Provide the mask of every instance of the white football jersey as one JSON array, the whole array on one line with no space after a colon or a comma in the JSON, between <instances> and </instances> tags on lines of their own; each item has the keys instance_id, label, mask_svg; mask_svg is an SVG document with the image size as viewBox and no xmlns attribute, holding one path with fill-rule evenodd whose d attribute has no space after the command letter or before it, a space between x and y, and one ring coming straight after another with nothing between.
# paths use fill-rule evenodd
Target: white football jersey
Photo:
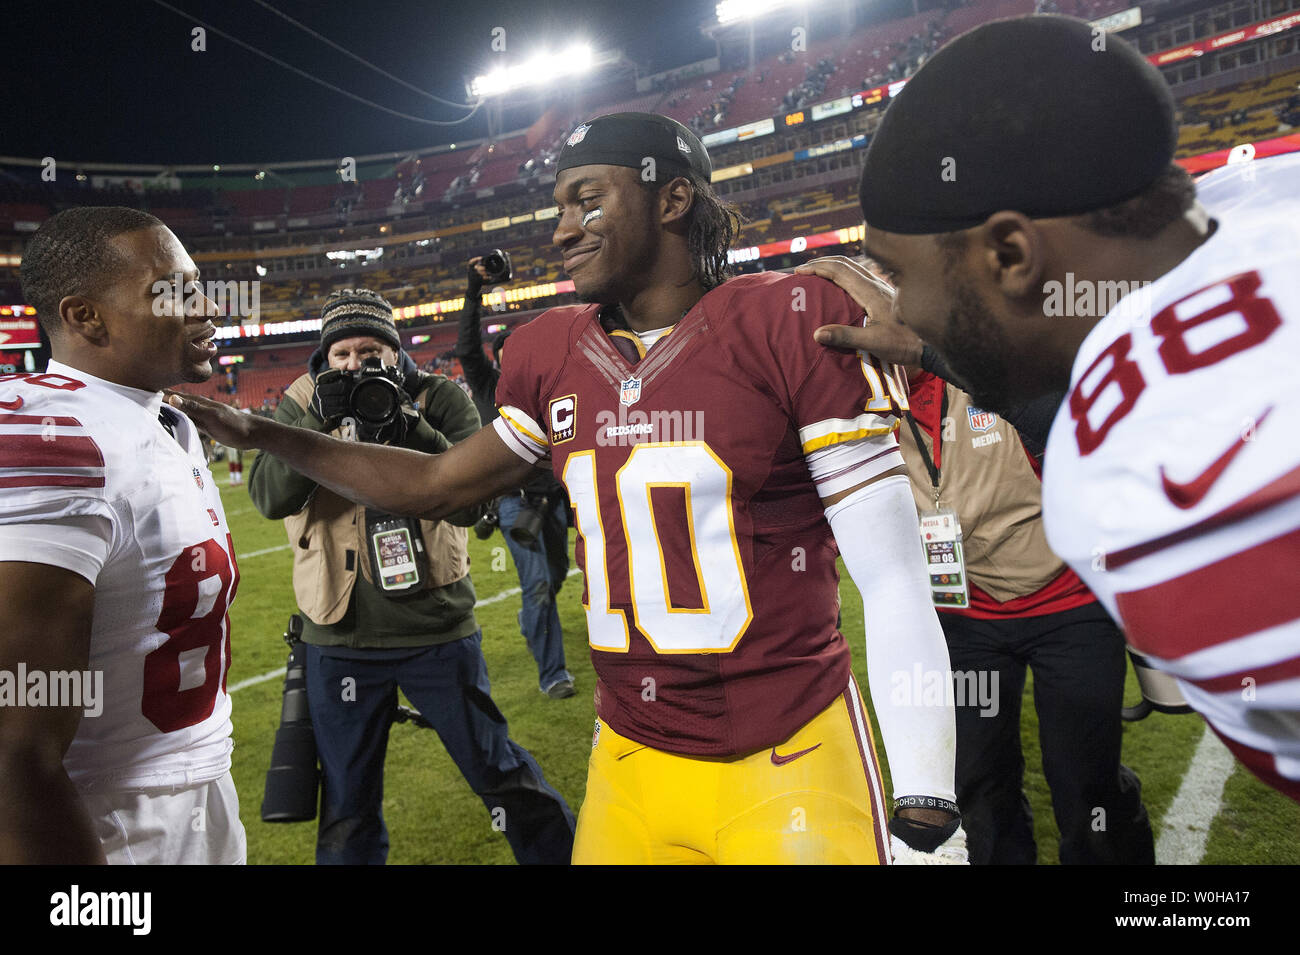
<instances>
[{"instance_id":1,"label":"white football jersey","mask_svg":"<svg viewBox=\"0 0 1300 955\"><path fill-rule=\"evenodd\" d=\"M84 575L96 585L89 668L102 673L102 713L84 715L64 761L71 780L85 792L199 784L223 776L230 768L231 702L225 686L230 657L228 608L238 584L238 570L216 483L208 470L197 430L186 416L162 403L162 395L113 384L53 361L44 375L0 375L0 559L55 564ZM160 410L174 427L174 438L159 420Z\"/></svg>"},{"instance_id":2,"label":"white football jersey","mask_svg":"<svg viewBox=\"0 0 1300 955\"><path fill-rule=\"evenodd\" d=\"M1219 228L1181 264L1146 288L1131 292L1088 334L1074 362L1070 391L1053 424L1045 458L1043 508L1049 541L1121 623L1132 645L1177 679L1186 698L1252 770L1276 787L1300 800L1300 153L1223 168L1202 180L1197 191Z\"/></svg>"}]
</instances>

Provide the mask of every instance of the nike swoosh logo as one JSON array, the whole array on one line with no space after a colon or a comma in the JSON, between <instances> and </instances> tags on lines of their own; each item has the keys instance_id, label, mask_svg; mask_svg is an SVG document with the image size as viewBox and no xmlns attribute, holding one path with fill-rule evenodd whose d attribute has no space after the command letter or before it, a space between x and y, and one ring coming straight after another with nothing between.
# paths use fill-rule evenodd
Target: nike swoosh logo
<instances>
[{"instance_id":1,"label":"nike swoosh logo","mask_svg":"<svg viewBox=\"0 0 1300 955\"><path fill-rule=\"evenodd\" d=\"M17 411L24 405L24 398L21 396L11 401L0 401L0 407L10 411Z\"/></svg>"},{"instance_id":2,"label":"nike swoosh logo","mask_svg":"<svg viewBox=\"0 0 1300 955\"><path fill-rule=\"evenodd\" d=\"M1160 469L1163 490L1171 502L1180 509L1189 509L1199 504L1245 445L1246 437L1242 435L1202 473L1189 482L1173 482L1166 473L1163 464ZM1257 430L1271 412L1274 406L1270 406L1256 419L1252 431Z\"/></svg>"},{"instance_id":3,"label":"nike swoosh logo","mask_svg":"<svg viewBox=\"0 0 1300 955\"><path fill-rule=\"evenodd\" d=\"M774 746L771 753L771 762L775 765L783 765L793 761L819 748L823 744L819 743L811 747L786 755L778 755Z\"/></svg>"}]
</instances>

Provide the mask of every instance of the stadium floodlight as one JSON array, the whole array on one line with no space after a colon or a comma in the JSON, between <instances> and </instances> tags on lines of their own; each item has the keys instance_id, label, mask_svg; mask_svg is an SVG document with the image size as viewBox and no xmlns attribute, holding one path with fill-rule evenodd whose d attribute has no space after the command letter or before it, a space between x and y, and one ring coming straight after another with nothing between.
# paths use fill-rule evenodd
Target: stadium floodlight
<instances>
[{"instance_id":1,"label":"stadium floodlight","mask_svg":"<svg viewBox=\"0 0 1300 955\"><path fill-rule=\"evenodd\" d=\"M570 46L562 51L537 55L515 66L499 68L487 74L475 77L470 84L470 96L480 98L495 96L520 88L539 85L566 76L578 75L589 71L596 67L617 59L617 54L594 54L590 46L582 42Z\"/></svg>"},{"instance_id":2,"label":"stadium floodlight","mask_svg":"<svg viewBox=\"0 0 1300 955\"><path fill-rule=\"evenodd\" d=\"M716 6L715 11L719 25L736 22L747 19L752 20L767 14L781 7L793 5L789 0L722 0Z\"/></svg>"}]
</instances>

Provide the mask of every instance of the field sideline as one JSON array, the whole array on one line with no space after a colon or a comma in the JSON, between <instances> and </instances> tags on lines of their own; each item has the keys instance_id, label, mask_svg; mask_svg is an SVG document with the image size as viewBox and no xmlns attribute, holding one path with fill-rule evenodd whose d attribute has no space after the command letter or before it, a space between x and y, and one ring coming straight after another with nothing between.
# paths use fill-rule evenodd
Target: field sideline
<instances>
[{"instance_id":1,"label":"field sideline","mask_svg":"<svg viewBox=\"0 0 1300 955\"><path fill-rule=\"evenodd\" d=\"M282 523L260 518L243 488L228 488L225 463L214 462L239 561L241 582L232 610L233 660L228 680L235 701L233 771L247 833L249 864L311 864L314 860L316 823L264 824L259 820L264 781L281 703L282 677L261 678L283 666L288 651L280 636L294 607L290 558ZM1298 864L1300 856L1294 833L1300 830L1300 806L1265 786L1238 765L1233 767L1222 789L1222 807L1213 812L1220 775L1214 771L1216 740L1193 761L1205 730L1200 717L1155 714L1124 729L1124 761L1142 777L1143 795L1164 857L1193 862L1204 839L1199 861L1208 864ZM590 695L595 683L580 602L581 577L572 575L558 598L569 669L576 675L578 695L566 700L549 700L538 691L536 667L516 623L518 581L500 533L483 542L469 535L472 574L480 603L477 611L494 699L509 721L511 736L534 754L549 779L577 813L582 801L594 714ZM480 801L473 795L433 732L402 724L392 727L385 778L384 812L390 836L390 864L513 863L513 855ZM1040 863L1057 863L1057 832L1040 763L1030 680L1023 703L1022 735L1026 764L1026 788L1034 814ZM843 628L854 654L854 672L866 691L861 601L847 576L842 584ZM1140 696L1131 671L1125 701L1133 703ZM1199 787L1189 783L1171 814L1170 809L1190 771ZM1209 820L1208 838L1195 832L1198 816Z\"/></svg>"}]
</instances>

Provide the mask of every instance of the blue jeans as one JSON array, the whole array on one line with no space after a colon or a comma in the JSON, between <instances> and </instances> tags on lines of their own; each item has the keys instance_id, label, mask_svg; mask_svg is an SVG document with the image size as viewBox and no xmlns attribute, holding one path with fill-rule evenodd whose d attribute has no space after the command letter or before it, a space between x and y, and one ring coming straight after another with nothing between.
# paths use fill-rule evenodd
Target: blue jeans
<instances>
[{"instance_id":1,"label":"blue jeans","mask_svg":"<svg viewBox=\"0 0 1300 955\"><path fill-rule=\"evenodd\" d=\"M317 864L385 864L390 843L382 812L384 758L399 686L437 733L458 768L500 827L520 864L569 864L576 820L564 799L548 783L533 756L509 738L507 722L493 701L481 647L481 631L465 638L429 647L372 651L373 657L357 655L363 651L343 651L347 656L331 655L328 647L307 646L307 694L322 769L323 785L316 857Z\"/></svg>"},{"instance_id":2,"label":"blue jeans","mask_svg":"<svg viewBox=\"0 0 1300 955\"><path fill-rule=\"evenodd\" d=\"M566 666L562 629L554 597L564 580L553 580L551 566L541 539L534 547L526 547L515 542L508 533L517 520L523 499L517 493L501 497L499 504L500 526L516 566L522 592L522 607L518 616L519 627L538 666L540 690L545 691L561 680L573 680ZM565 528L565 541L567 547L567 517L563 498L551 502L543 518L543 525Z\"/></svg>"}]
</instances>

